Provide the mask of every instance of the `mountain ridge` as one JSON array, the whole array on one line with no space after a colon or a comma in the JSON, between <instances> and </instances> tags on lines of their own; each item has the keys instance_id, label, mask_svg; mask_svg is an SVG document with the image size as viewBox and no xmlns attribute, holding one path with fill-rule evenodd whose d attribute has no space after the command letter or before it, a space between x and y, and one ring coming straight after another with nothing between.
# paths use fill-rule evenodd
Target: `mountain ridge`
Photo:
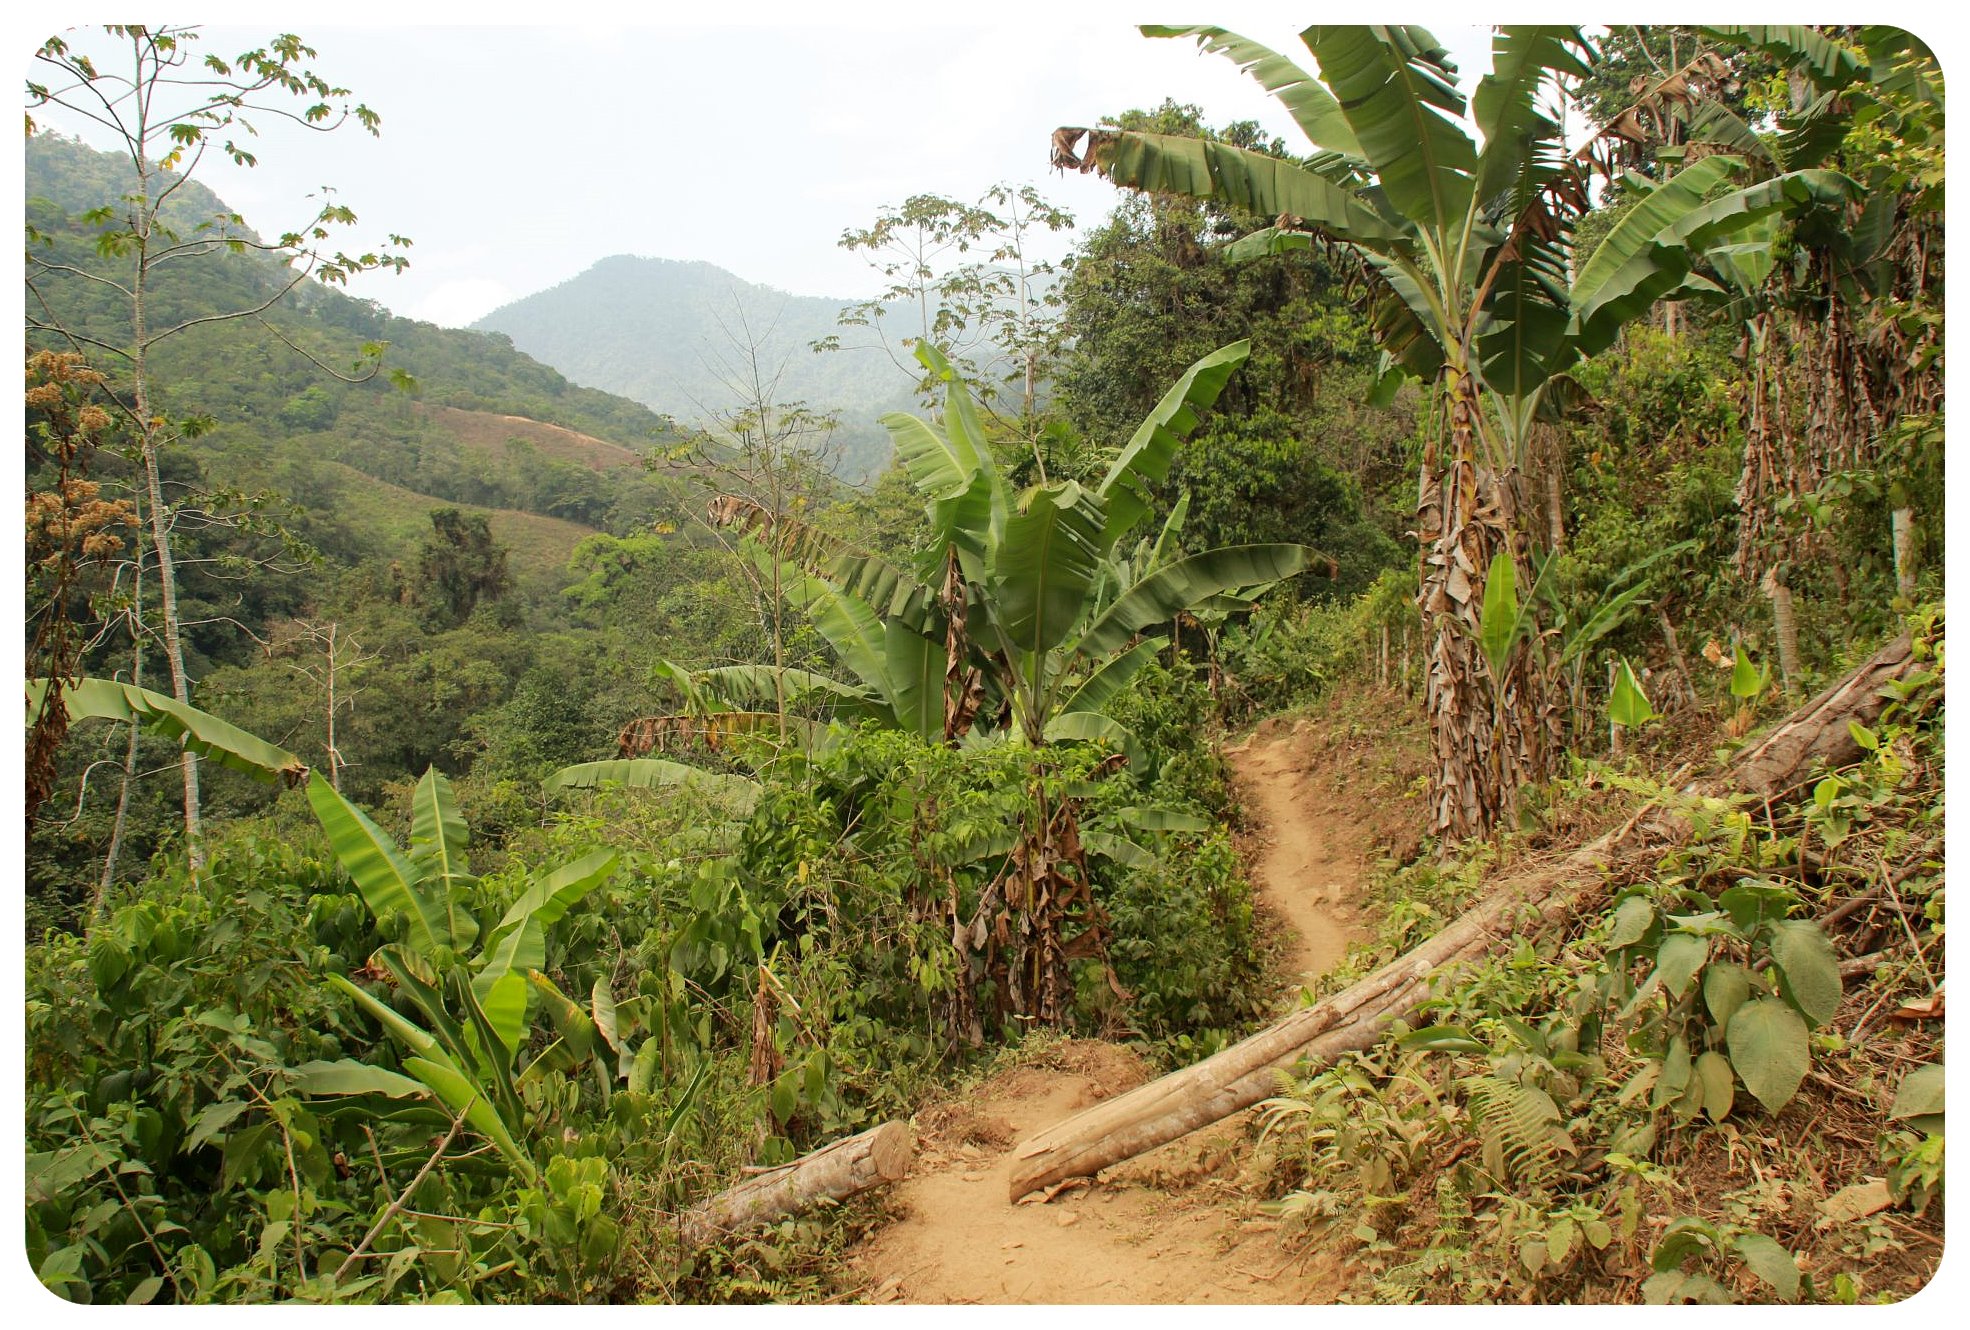
<instances>
[{"instance_id":1,"label":"mountain ridge","mask_svg":"<svg viewBox=\"0 0 1970 1330\"><path fill-rule=\"evenodd\" d=\"M838 413L839 423L833 439L844 480L869 481L888 463L891 448L878 418L887 411L909 409L914 402L912 380L872 346L817 354L811 344L839 332L838 313L853 301L793 294L749 280L706 260L618 254L602 257L576 276L502 306L469 325L470 330L503 334L521 351L578 383L629 398L667 416L708 426L763 394L771 404L801 404L814 411Z\"/></svg>"}]
</instances>

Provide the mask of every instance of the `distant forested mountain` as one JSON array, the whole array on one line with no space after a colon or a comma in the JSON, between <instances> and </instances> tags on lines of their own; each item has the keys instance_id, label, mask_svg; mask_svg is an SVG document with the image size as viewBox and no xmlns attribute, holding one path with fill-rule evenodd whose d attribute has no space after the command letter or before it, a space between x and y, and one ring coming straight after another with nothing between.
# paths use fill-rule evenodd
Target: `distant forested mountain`
<instances>
[{"instance_id":1,"label":"distant forested mountain","mask_svg":"<svg viewBox=\"0 0 1970 1330\"><path fill-rule=\"evenodd\" d=\"M750 400L754 356L769 400L839 413L843 479L870 479L888 463L889 442L877 418L886 411L911 409L913 384L877 347L853 345L869 337L864 329L841 330L835 321L846 300L797 296L752 283L710 263L619 255L603 259L573 279L501 307L471 326L508 335L516 347L579 382L629 397L682 421L701 423ZM849 349L816 354L810 344L840 331Z\"/></svg>"}]
</instances>

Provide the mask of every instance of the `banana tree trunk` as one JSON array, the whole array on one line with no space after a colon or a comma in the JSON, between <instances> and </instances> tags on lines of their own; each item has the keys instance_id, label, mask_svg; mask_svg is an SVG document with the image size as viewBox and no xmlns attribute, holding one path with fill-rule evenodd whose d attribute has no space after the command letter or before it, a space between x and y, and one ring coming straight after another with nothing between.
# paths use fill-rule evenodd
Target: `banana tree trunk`
<instances>
[{"instance_id":1,"label":"banana tree trunk","mask_svg":"<svg viewBox=\"0 0 1970 1330\"><path fill-rule=\"evenodd\" d=\"M1425 703L1432 733L1431 832L1447 843L1485 835L1516 812L1518 790L1545 779L1555 719L1546 703L1546 671L1538 664L1534 643L1512 651L1502 678L1492 679L1479 644L1487 568L1498 551L1509 550L1520 567L1520 585L1532 585L1524 569L1526 550L1520 527L1519 475L1486 468L1476 456L1477 392L1474 380L1452 370L1446 457L1439 470L1425 457L1416 523L1422 554L1418 605L1426 624Z\"/></svg>"}]
</instances>

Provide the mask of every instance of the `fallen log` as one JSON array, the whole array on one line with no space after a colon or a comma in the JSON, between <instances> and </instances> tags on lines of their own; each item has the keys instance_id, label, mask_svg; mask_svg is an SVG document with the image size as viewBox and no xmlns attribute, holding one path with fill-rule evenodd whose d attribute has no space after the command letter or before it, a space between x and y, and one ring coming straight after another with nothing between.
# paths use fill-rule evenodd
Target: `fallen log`
<instances>
[{"instance_id":1,"label":"fallen log","mask_svg":"<svg viewBox=\"0 0 1970 1330\"><path fill-rule=\"evenodd\" d=\"M1341 992L1286 1016L1265 1030L1203 1061L1091 1107L1019 1145L1009 1183L1009 1200L1074 1177L1086 1177L1251 1106L1275 1091L1277 1072L1305 1059L1320 1061L1374 1046L1388 1024L1411 1015L1430 994L1432 979L1486 954L1504 940L1525 935L1578 911L1604 883L1606 871L1619 855L1660 851L1687 830L1683 818L1652 803L1625 824L1554 863L1515 873L1479 904L1426 942ZM1908 673L1913 663L1910 641L1905 635L1734 757L1725 779L1689 790L1694 795L1739 790L1768 796L1794 786L1821 760L1840 765L1860 756L1846 722L1870 723L1884 707L1883 685Z\"/></svg>"},{"instance_id":2,"label":"fallen log","mask_svg":"<svg viewBox=\"0 0 1970 1330\"><path fill-rule=\"evenodd\" d=\"M686 1248L701 1247L721 1237L775 1221L824 1201L836 1202L907 1176L915 1154L913 1133L906 1122L890 1121L857 1135L837 1140L788 1164L756 1176L719 1193L682 1214L678 1231Z\"/></svg>"}]
</instances>

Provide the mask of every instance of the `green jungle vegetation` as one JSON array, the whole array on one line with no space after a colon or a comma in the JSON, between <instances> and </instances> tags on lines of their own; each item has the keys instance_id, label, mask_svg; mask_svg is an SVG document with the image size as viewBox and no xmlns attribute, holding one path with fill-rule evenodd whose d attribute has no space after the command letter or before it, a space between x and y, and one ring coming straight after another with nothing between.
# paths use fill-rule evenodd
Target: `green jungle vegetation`
<instances>
[{"instance_id":1,"label":"green jungle vegetation","mask_svg":"<svg viewBox=\"0 0 1970 1330\"><path fill-rule=\"evenodd\" d=\"M1129 1041L1166 1069L1188 1065L1276 1018L1219 741L1264 717L1320 710L1373 750L1413 741L1420 768L1389 795L1416 829L1360 889L1377 931L1319 991L1368 973L1457 920L1506 869L1574 848L1653 802L1689 823L1680 842L1614 867L1591 907L1454 974L1374 1048L1284 1074L1261 1116L1281 1242L1342 1252L1359 1301L1883 1301L1907 1297L1935 1269L1943 1220L1943 81L1928 49L1892 27L1498 28L1493 70L1467 99L1422 29L1313 27L1298 61L1216 28L1144 30L1229 57L1274 93L1306 135L1290 144L1170 102L1055 135L1055 162L1119 186L1062 271L1010 282L973 268L918 281L917 406L880 419L895 461L858 489L816 462L833 426L817 404L743 398L707 433L564 378L496 335L415 324L338 289L404 252L338 250L354 218L334 203L293 233L263 237L196 182L198 154L233 150L243 116L288 114L342 134L378 127L290 36L233 60L188 30L125 28L45 45L27 90L26 1239L39 1281L72 1302L819 1301L841 1296L840 1252L881 1217L868 1199L698 1248L677 1241L679 1212L744 1176L885 1120L1056 1031ZM1904 633L1913 660L1844 760L1769 798L1686 791L1734 750ZM138 126L136 155L101 153L33 125L37 108L101 80L87 50L131 56L176 118ZM874 253L949 228L1046 224L1037 197L985 192L979 210L925 197L843 241ZM1602 131L1570 151L1550 110L1560 87Z\"/></svg>"}]
</instances>

